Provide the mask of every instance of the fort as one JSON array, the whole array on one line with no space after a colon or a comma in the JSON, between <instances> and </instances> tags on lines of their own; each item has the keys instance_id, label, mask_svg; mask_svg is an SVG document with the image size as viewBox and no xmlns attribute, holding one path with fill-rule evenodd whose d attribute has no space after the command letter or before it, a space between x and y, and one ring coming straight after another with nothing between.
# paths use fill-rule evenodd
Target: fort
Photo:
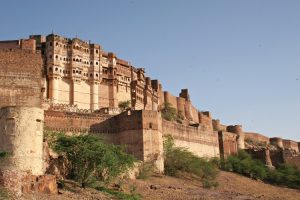
<instances>
[{"instance_id":1,"label":"fort","mask_svg":"<svg viewBox=\"0 0 300 200\"><path fill-rule=\"evenodd\" d=\"M10 152L10 157L3 159L0 164L0 183L6 187L13 187L16 192L20 193L39 188L43 191L55 192L55 177L45 174L46 169L44 152L43 135L44 130L61 131L68 133L84 133L100 135L108 142L126 146L126 151L142 161L155 157L155 164L160 172L164 171L163 158L163 137L169 135L173 136L176 145L186 148L198 156L223 158L237 153L238 149L245 149L254 156L264 161L267 166L275 166L281 163L291 163L296 165L300 168L299 142L277 138L269 138L261 134L244 132L241 125L224 125L218 120L213 118L210 112L201 112L192 104L188 89L182 89L177 97L167 91L163 91L163 86L159 81L146 76L145 68L136 68L128 62L119 58L113 53L104 51L100 45L84 41L77 38L70 39L54 34L45 36L39 35L31 35L28 39L24 39L0 42L0 152ZM162 110L167 104L175 109L180 120L168 121L162 117ZM119 103L130 101L129 109L122 111L119 107ZM26 181L21 184L15 184L21 179ZM31 183L37 186L28 188Z\"/></svg>"}]
</instances>

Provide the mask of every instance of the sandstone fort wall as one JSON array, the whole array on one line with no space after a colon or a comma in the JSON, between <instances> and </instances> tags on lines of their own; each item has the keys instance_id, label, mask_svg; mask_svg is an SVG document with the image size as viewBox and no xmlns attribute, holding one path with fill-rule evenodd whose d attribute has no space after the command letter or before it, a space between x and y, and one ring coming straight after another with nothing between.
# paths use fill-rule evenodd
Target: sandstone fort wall
<instances>
[{"instance_id":1,"label":"sandstone fort wall","mask_svg":"<svg viewBox=\"0 0 300 200\"><path fill-rule=\"evenodd\" d=\"M15 49L10 50L6 49L2 49L0 52L0 102L0 107L9 106L34 106L41 107L41 87L42 65L42 61L40 53L33 53L30 51Z\"/></svg>"},{"instance_id":2,"label":"sandstone fort wall","mask_svg":"<svg viewBox=\"0 0 300 200\"><path fill-rule=\"evenodd\" d=\"M246 132L245 133L245 140L249 140L256 141L262 143L269 144L270 142L270 138L267 137L263 135L258 133Z\"/></svg>"},{"instance_id":3,"label":"sandstone fort wall","mask_svg":"<svg viewBox=\"0 0 300 200\"><path fill-rule=\"evenodd\" d=\"M163 120L162 125L162 129L163 135L171 135L174 139L175 145L188 148L190 151L199 156L203 157L219 157L220 151L219 153L219 149L218 136L216 132L202 131L201 128L183 125L176 123Z\"/></svg>"}]
</instances>

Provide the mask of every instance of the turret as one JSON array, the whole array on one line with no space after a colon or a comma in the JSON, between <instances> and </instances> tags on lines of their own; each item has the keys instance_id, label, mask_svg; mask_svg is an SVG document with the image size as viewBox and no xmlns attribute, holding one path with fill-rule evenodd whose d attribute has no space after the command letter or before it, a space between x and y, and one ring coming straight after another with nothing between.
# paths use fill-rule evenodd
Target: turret
<instances>
[{"instance_id":1,"label":"turret","mask_svg":"<svg viewBox=\"0 0 300 200\"><path fill-rule=\"evenodd\" d=\"M40 175L44 174L43 163L43 128L44 114L43 110L39 108L29 107L4 107L0 109L0 130L1 134L0 139L0 151L4 152L8 152L9 156L0 162L0 168L3 170L11 170L27 172L28 170L33 175Z\"/></svg>"},{"instance_id":2,"label":"turret","mask_svg":"<svg viewBox=\"0 0 300 200\"><path fill-rule=\"evenodd\" d=\"M227 131L230 132L234 133L238 135L237 144L238 142L238 148L241 149L245 149L245 142L244 144L245 135L242 129L242 126L240 125L230 125L232 126L227 126Z\"/></svg>"}]
</instances>

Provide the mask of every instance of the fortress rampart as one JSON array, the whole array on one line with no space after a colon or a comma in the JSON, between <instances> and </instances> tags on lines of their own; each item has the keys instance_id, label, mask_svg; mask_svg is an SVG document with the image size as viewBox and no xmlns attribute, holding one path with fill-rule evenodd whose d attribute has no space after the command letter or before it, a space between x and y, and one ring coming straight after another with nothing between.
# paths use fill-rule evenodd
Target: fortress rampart
<instances>
[{"instance_id":1,"label":"fortress rampart","mask_svg":"<svg viewBox=\"0 0 300 200\"><path fill-rule=\"evenodd\" d=\"M145 69L135 67L128 62L119 58L113 53L107 52L99 45L84 41L77 38L70 39L57 35L51 34L47 36L33 35L26 39L0 42L0 151L8 151L13 155L0 164L0 183L5 182L7 188L17 185L19 192L21 185L16 184L14 177L19 177L18 180L32 180L32 176L39 176L38 180L49 180L43 175L43 126L47 130L60 131L72 133L86 133L100 135L108 142L125 146L127 152L133 154L137 159L145 161L154 159L159 170L163 172L163 136L171 135L174 139L176 145L188 149L195 154L202 157L218 157L223 158L237 153L239 148L245 149L245 141L250 140L268 144L275 144L280 148L275 151L264 149L260 152L252 153L265 160L267 165L271 163L275 165L282 162L293 163L299 166L299 142L277 138L269 138L259 134L244 132L241 125L222 125L219 120L213 119L210 112L200 112L192 104L188 90L183 88L177 97L167 91L163 91L163 87L159 81L146 76ZM161 111L166 102L176 109L179 121L167 121L162 119ZM130 101L129 109L121 113L118 104L125 101ZM31 174L21 174L25 171ZM14 168L18 171L10 171Z\"/></svg>"},{"instance_id":2,"label":"fortress rampart","mask_svg":"<svg viewBox=\"0 0 300 200\"><path fill-rule=\"evenodd\" d=\"M201 157L219 157L219 148L218 137L217 132L207 131L205 131L201 130L201 127L196 127L188 126L176 123L163 120L162 124L164 125L162 127L163 135L171 135L174 139L175 145L187 148L196 155L200 156Z\"/></svg>"}]
</instances>

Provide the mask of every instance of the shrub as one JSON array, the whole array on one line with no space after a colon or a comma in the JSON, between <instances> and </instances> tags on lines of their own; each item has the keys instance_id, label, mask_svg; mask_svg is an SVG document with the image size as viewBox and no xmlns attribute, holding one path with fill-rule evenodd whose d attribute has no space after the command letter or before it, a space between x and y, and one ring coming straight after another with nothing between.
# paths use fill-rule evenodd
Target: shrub
<instances>
[{"instance_id":1,"label":"shrub","mask_svg":"<svg viewBox=\"0 0 300 200\"><path fill-rule=\"evenodd\" d=\"M193 174L200 178L204 187L210 187L218 185L215 180L218 172L217 166L219 162L215 158L211 160L208 160L198 157L184 148L174 146L174 142L171 136L167 136L164 142L164 158L165 174L172 176L177 176L179 172L185 172Z\"/></svg>"},{"instance_id":2,"label":"shrub","mask_svg":"<svg viewBox=\"0 0 300 200\"><path fill-rule=\"evenodd\" d=\"M112 145L106 144L98 137L90 135L67 136L60 134L57 138L54 143L54 150L63 155L67 158L70 163L70 172L69 176L80 183L83 188L88 184L96 180L96 179L104 182L108 182L114 177L126 171L129 167L133 166L134 158L130 155L126 154L120 147Z\"/></svg>"},{"instance_id":3,"label":"shrub","mask_svg":"<svg viewBox=\"0 0 300 200\"><path fill-rule=\"evenodd\" d=\"M293 188L300 189L300 171L294 166L289 165L285 164L281 165L278 169L270 169L265 166L262 162L258 160L252 159L250 155L243 150L239 150L238 155L236 156L229 156L226 160L221 162L221 168L228 171L232 171L252 178L262 180L274 184L287 186Z\"/></svg>"},{"instance_id":4,"label":"shrub","mask_svg":"<svg viewBox=\"0 0 300 200\"><path fill-rule=\"evenodd\" d=\"M300 189L300 170L299 170L294 166L286 164L283 164L282 166L281 164L277 170L269 170L268 173L266 180L267 181L271 183L279 185L284 185L293 188Z\"/></svg>"},{"instance_id":5,"label":"shrub","mask_svg":"<svg viewBox=\"0 0 300 200\"><path fill-rule=\"evenodd\" d=\"M137 179L146 179L153 175L154 171L155 171L155 167L153 162L143 162L139 168L139 173L137 177Z\"/></svg>"},{"instance_id":6,"label":"shrub","mask_svg":"<svg viewBox=\"0 0 300 200\"><path fill-rule=\"evenodd\" d=\"M123 101L119 102L118 106L121 111L122 112L130 108L131 104L131 101L129 100L127 101Z\"/></svg>"},{"instance_id":7,"label":"shrub","mask_svg":"<svg viewBox=\"0 0 300 200\"><path fill-rule=\"evenodd\" d=\"M267 174L267 169L261 161L252 159L250 155L244 151L240 149L237 156L229 156L222 166L223 169L228 171L232 171L237 173L242 174L251 178L258 179L262 180L266 178Z\"/></svg>"},{"instance_id":8,"label":"shrub","mask_svg":"<svg viewBox=\"0 0 300 200\"><path fill-rule=\"evenodd\" d=\"M171 106L171 104L167 102L165 102L162 111L161 109L162 117L162 118L168 121L173 121L177 119L177 110Z\"/></svg>"}]
</instances>

